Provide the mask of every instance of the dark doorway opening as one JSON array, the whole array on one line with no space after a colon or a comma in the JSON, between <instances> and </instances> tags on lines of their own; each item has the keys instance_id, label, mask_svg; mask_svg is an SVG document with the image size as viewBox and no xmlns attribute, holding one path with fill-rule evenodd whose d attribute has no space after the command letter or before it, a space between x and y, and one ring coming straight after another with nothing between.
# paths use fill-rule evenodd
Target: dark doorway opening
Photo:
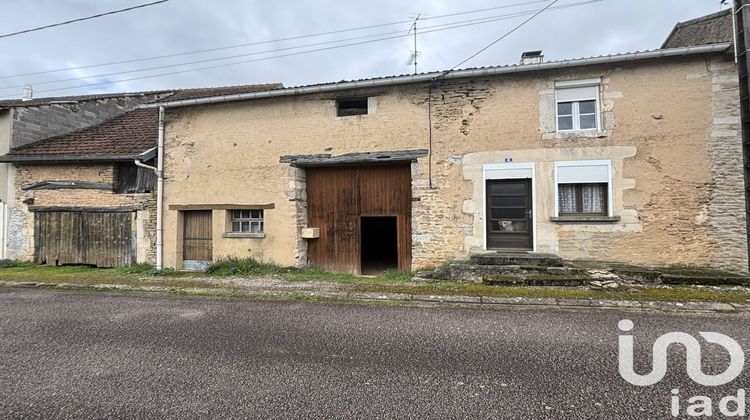
<instances>
[{"instance_id":1,"label":"dark doorway opening","mask_svg":"<svg viewBox=\"0 0 750 420\"><path fill-rule=\"evenodd\" d=\"M389 269L398 269L397 217L393 216L387 217L361 217L361 274L368 275L379 274Z\"/></svg>"}]
</instances>

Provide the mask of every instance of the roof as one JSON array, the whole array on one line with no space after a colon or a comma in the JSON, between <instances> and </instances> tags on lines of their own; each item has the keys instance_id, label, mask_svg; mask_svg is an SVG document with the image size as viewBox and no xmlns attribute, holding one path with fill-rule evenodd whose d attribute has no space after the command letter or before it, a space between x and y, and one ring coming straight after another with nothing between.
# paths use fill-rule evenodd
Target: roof
<instances>
[{"instance_id":1,"label":"roof","mask_svg":"<svg viewBox=\"0 0 750 420\"><path fill-rule=\"evenodd\" d=\"M140 105L139 108L150 108L163 107L167 108L256 99L280 96L290 96L306 94L334 92L338 91L399 85L417 83L429 83L442 80L483 77L506 74L506 75L547 70L594 65L619 64L636 61L651 60L702 54L717 54L726 53L731 46L730 42L700 46L661 49L561 60L530 64L522 64L462 69L414 74L409 74L315 84L293 87L285 87L262 91L229 94L179 100L175 100L171 97L155 102Z\"/></svg>"},{"instance_id":2,"label":"roof","mask_svg":"<svg viewBox=\"0 0 750 420\"><path fill-rule=\"evenodd\" d=\"M49 138L12 150L7 154L0 157L0 162L101 161L118 161L150 158L150 150L156 147L158 139L158 109L137 109L125 113L96 125L88 127L62 135ZM168 97L180 100L194 99L221 94L233 94L284 88L279 82L269 84L230 86L207 88L180 89L172 92ZM96 96L100 99L104 97L118 97L117 93L110 95L95 95L63 98L84 98L88 100ZM45 98L47 104L63 100L59 98Z\"/></svg>"},{"instance_id":3,"label":"roof","mask_svg":"<svg viewBox=\"0 0 750 420\"><path fill-rule=\"evenodd\" d=\"M387 151L373 152L358 152L334 156L330 154L296 155L286 155L280 157L280 163L288 163L292 166L297 167L311 167L334 166L353 164L408 162L428 155L428 149L417 149L415 150Z\"/></svg>"},{"instance_id":4,"label":"roof","mask_svg":"<svg viewBox=\"0 0 750 420\"><path fill-rule=\"evenodd\" d=\"M173 100L181 100L209 96L251 92L263 90L278 89L284 86L280 83L269 83L265 84L240 85L213 87L174 89L168 89L152 91L111 93L36 98L29 100L16 99L4 100L0 100L0 108L25 107L47 105L62 103L94 101L114 98L137 97L152 96L157 95L162 97L156 99L155 102L161 101L166 99Z\"/></svg>"},{"instance_id":5,"label":"roof","mask_svg":"<svg viewBox=\"0 0 750 420\"><path fill-rule=\"evenodd\" d=\"M36 98L29 100L16 99L0 100L0 108L23 107L47 105L59 103L93 101L113 98L132 97L141 97L149 95L169 94L175 90L161 90L159 91L127 92L94 94L88 95L81 95L50 97Z\"/></svg>"},{"instance_id":6,"label":"roof","mask_svg":"<svg viewBox=\"0 0 750 420\"><path fill-rule=\"evenodd\" d=\"M683 22L678 22L672 30L660 48L672 48L733 42L733 26L731 9L727 9L722 11L697 18Z\"/></svg>"},{"instance_id":7,"label":"roof","mask_svg":"<svg viewBox=\"0 0 750 420\"><path fill-rule=\"evenodd\" d=\"M0 157L0 162L31 162L54 161L107 161L130 160L143 157L144 153L156 146L158 133L158 110L150 109L138 109L120 115L97 125L59 136L48 138L11 151L7 154Z\"/></svg>"}]
</instances>

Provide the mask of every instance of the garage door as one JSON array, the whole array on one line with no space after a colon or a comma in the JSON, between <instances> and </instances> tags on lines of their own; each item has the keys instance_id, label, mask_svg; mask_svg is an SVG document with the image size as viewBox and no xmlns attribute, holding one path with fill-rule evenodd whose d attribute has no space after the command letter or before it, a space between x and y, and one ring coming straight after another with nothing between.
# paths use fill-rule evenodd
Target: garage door
<instances>
[{"instance_id":1,"label":"garage door","mask_svg":"<svg viewBox=\"0 0 750 420\"><path fill-rule=\"evenodd\" d=\"M57 265L70 264L82 264L106 267L126 266L134 263L133 215L131 211L126 212L40 211L35 213L35 261L39 264Z\"/></svg>"}]
</instances>

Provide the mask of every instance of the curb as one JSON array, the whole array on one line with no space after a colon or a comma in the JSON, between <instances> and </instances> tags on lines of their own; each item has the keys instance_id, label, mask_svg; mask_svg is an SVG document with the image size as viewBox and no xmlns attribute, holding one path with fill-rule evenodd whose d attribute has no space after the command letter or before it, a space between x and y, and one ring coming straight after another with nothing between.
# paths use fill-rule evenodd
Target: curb
<instances>
[{"instance_id":1,"label":"curb","mask_svg":"<svg viewBox=\"0 0 750 420\"><path fill-rule=\"evenodd\" d=\"M750 313L750 303L692 302L642 301L584 299L535 298L513 297L498 297L447 295L425 295L397 293L341 292L318 292L314 291L290 292L275 290L244 291L239 289L154 286L136 286L116 284L86 284L55 282L11 281L0 281L0 287L21 288L36 288L70 290L113 291L124 291L162 293L172 293L234 297L279 297L300 296L312 298L335 299L350 299L362 301L379 301L465 304L487 306L514 306L539 307L633 309L678 312Z\"/></svg>"}]
</instances>

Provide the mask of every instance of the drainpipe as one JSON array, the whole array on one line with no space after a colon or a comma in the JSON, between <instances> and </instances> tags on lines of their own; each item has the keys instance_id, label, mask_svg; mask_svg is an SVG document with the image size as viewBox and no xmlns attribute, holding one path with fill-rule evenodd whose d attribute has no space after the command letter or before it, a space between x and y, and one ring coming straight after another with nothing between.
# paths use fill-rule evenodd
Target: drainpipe
<instances>
[{"instance_id":1,"label":"drainpipe","mask_svg":"<svg viewBox=\"0 0 750 420\"><path fill-rule=\"evenodd\" d=\"M163 157L164 153L165 107L159 107L158 128L157 159L157 209L156 232L156 266L157 270L161 270L163 266L163 182L164 178L163 173Z\"/></svg>"},{"instance_id":2,"label":"drainpipe","mask_svg":"<svg viewBox=\"0 0 750 420\"><path fill-rule=\"evenodd\" d=\"M134 164L139 167L145 168L153 171L157 177L157 208L156 231L156 269L160 271L163 267L163 262L162 258L163 252L163 197L163 161L164 139L164 119L165 107L159 107L158 128L157 157L157 166L155 167L146 164L139 160L134 160Z\"/></svg>"}]
</instances>

